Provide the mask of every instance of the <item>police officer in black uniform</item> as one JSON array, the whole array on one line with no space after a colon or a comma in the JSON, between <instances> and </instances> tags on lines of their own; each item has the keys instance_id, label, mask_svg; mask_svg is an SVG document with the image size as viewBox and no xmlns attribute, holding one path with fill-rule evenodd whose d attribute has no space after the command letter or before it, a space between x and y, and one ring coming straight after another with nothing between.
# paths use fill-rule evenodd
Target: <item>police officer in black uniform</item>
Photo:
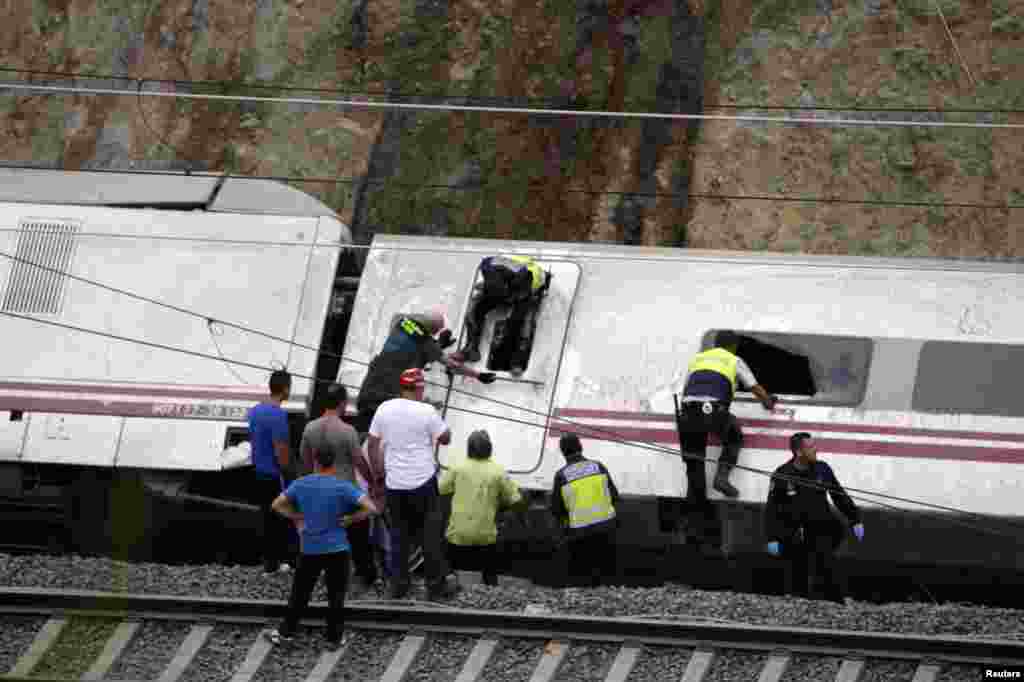
<instances>
[{"instance_id":1,"label":"police officer in black uniform","mask_svg":"<svg viewBox=\"0 0 1024 682\"><path fill-rule=\"evenodd\" d=\"M857 507L845 492L828 464L817 459L816 445L809 433L801 432L790 437L791 460L776 469L772 478L766 509L765 531L769 541L767 548L770 554L786 559L789 563L790 592L813 598L820 598L843 603L843 590L835 576L833 554L844 539L845 529L833 513L826 495L830 495L834 504L852 525L852 530L859 542L863 540L864 530Z\"/></svg>"}]
</instances>

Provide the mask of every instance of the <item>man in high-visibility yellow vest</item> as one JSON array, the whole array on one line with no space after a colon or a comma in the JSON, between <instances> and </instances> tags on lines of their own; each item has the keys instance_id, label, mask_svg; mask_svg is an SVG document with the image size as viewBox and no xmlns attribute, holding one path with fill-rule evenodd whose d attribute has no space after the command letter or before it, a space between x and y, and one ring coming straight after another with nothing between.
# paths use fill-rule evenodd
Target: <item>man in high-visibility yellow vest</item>
<instances>
[{"instance_id":1,"label":"man in high-visibility yellow vest","mask_svg":"<svg viewBox=\"0 0 1024 682\"><path fill-rule=\"evenodd\" d=\"M512 309L506 323L505 333L498 352L510 354L508 366L512 372L522 372L525 368L527 359L521 347L523 325L530 310L536 306L548 285L550 276L532 258L525 256L493 256L482 259L480 269L483 279L483 287L466 316L467 338L459 353L465 362L476 362L481 358L479 346L486 315L499 306L510 305Z\"/></svg>"},{"instance_id":2,"label":"man in high-visibility yellow vest","mask_svg":"<svg viewBox=\"0 0 1024 682\"><path fill-rule=\"evenodd\" d=\"M620 496L608 471L602 463L584 458L580 440L576 434L564 434L560 440L560 448L567 463L555 475L550 509L565 530L569 553L568 573L571 579L582 580L586 585L597 586L615 578L617 570L615 537L616 519L616 505Z\"/></svg>"},{"instance_id":3,"label":"man in high-visibility yellow vest","mask_svg":"<svg viewBox=\"0 0 1024 682\"><path fill-rule=\"evenodd\" d=\"M738 382L756 396L767 410L773 410L777 400L759 384L750 368L737 354L739 336L731 331L721 331L716 335L715 347L697 354L689 364L680 406L679 423L688 481L687 500L694 504L706 503L707 495L704 460L708 433L717 434L723 444L713 488L729 497L738 497L738 491L729 481L729 475L737 461L742 442L742 435L737 420L729 411Z\"/></svg>"}]
</instances>

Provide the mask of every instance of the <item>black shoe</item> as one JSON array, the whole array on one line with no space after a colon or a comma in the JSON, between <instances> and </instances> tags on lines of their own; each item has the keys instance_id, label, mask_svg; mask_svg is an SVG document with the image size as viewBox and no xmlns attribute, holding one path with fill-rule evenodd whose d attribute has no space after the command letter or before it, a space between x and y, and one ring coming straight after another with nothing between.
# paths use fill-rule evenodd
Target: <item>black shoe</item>
<instances>
[{"instance_id":1,"label":"black shoe","mask_svg":"<svg viewBox=\"0 0 1024 682\"><path fill-rule=\"evenodd\" d=\"M395 600L400 600L404 599L409 595L410 587L409 583L403 584L396 583L392 585L389 595L389 598Z\"/></svg>"},{"instance_id":2,"label":"black shoe","mask_svg":"<svg viewBox=\"0 0 1024 682\"><path fill-rule=\"evenodd\" d=\"M738 497L738 490L733 486L729 482L725 477L716 477L713 485L714 489L726 496L732 498Z\"/></svg>"}]
</instances>

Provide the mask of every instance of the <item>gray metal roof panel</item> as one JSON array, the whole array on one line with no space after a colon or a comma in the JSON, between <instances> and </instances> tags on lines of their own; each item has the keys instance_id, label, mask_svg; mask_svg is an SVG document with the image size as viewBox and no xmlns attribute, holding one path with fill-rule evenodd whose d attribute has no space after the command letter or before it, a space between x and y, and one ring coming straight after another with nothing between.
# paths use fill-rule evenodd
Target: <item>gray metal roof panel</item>
<instances>
[{"instance_id":1,"label":"gray metal roof panel","mask_svg":"<svg viewBox=\"0 0 1024 682\"><path fill-rule=\"evenodd\" d=\"M642 262L646 259L686 262L732 262L756 265L884 269L967 271L1024 275L1024 259L991 259L869 257L696 249L684 248L635 246L607 243L583 243L504 240L469 238L432 237L378 233L374 235L372 245L374 249L443 250L460 251L485 255L496 253L534 255L539 257L588 258Z\"/></svg>"},{"instance_id":2,"label":"gray metal roof panel","mask_svg":"<svg viewBox=\"0 0 1024 682\"><path fill-rule=\"evenodd\" d=\"M217 177L165 174L90 172L0 168L0 201L28 203L97 205L163 203L186 204L203 204L208 201L217 183Z\"/></svg>"},{"instance_id":3,"label":"gray metal roof panel","mask_svg":"<svg viewBox=\"0 0 1024 682\"><path fill-rule=\"evenodd\" d=\"M26 203L95 205L183 205L204 206L210 211L223 212L304 216L335 216L334 211L314 197L290 186L276 181L244 178L227 178L212 203L208 205L221 176L210 174L127 172L102 172L7 168L0 167L0 201Z\"/></svg>"}]
</instances>

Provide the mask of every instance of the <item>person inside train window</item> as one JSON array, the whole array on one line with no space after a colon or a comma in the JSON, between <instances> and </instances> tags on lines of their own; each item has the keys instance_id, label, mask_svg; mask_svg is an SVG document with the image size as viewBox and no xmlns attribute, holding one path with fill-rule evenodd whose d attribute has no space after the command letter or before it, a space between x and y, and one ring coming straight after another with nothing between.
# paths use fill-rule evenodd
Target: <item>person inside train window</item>
<instances>
[{"instance_id":1,"label":"person inside train window","mask_svg":"<svg viewBox=\"0 0 1024 682\"><path fill-rule=\"evenodd\" d=\"M434 362L443 363L449 372L473 377L485 384L493 382L496 378L493 373L481 372L465 367L458 357L444 354L443 349L453 344L451 331L445 328L444 316L438 310L424 313L401 316L388 336L380 353L371 360L357 397L357 415L352 423L360 434L367 432L377 409L383 402L399 397L399 378L407 369L422 369Z\"/></svg>"},{"instance_id":2,"label":"person inside train window","mask_svg":"<svg viewBox=\"0 0 1024 682\"><path fill-rule=\"evenodd\" d=\"M705 466L707 435L711 433L717 434L723 444L714 481L714 489L729 497L738 497L738 491L729 481L729 476L737 461L743 438L738 422L729 410L738 384L754 393L766 410L773 410L777 400L762 387L745 361L736 354L740 338L732 331L723 330L717 333L714 347L695 355L688 366L680 407L679 423L687 475L687 500L694 505L701 505L707 501Z\"/></svg>"},{"instance_id":3,"label":"person inside train window","mask_svg":"<svg viewBox=\"0 0 1024 682\"><path fill-rule=\"evenodd\" d=\"M315 466L315 454L321 450L328 449L334 453L334 466L337 476L342 480L355 483L355 464L363 459L358 435L353 427L347 424L341 419L348 397L346 388L339 384L333 384L328 388L323 404L322 416L308 423L303 431L300 448L300 454L305 472L313 473ZM352 560L358 580L353 582L356 589L364 593L374 588L380 598L384 596L384 584L379 579L370 546L370 519L351 526L346 531L352 550Z\"/></svg>"},{"instance_id":4,"label":"person inside train window","mask_svg":"<svg viewBox=\"0 0 1024 682\"><path fill-rule=\"evenodd\" d=\"M462 570L481 570L484 585L496 586L498 582L496 513L524 501L522 495L503 467L492 459L492 444L488 433L483 429L470 434L467 441L467 458L446 470L440 479L439 490L440 495L453 495L451 510L446 536L449 561L453 567Z\"/></svg>"},{"instance_id":5,"label":"person inside train window","mask_svg":"<svg viewBox=\"0 0 1024 682\"><path fill-rule=\"evenodd\" d=\"M284 488L284 477L291 464L288 416L282 405L290 397L291 377L287 371L277 370L272 373L269 380L270 398L251 408L247 416L252 447L251 456L255 474L253 501L262 509L263 523L263 537L262 544L264 572L271 573L290 570L290 565L286 560L290 555L290 529L288 523L272 510L271 505Z\"/></svg>"},{"instance_id":6,"label":"person inside train window","mask_svg":"<svg viewBox=\"0 0 1024 682\"><path fill-rule=\"evenodd\" d=\"M524 322L531 312L535 313L540 301L550 284L550 273L544 271L532 258L524 256L491 256L483 259L479 268L483 279L482 287L476 293L466 316L466 342L458 354L467 362L479 362L481 336L487 314L500 306L511 306L511 311L506 323L503 336L493 354L500 356L513 373L521 373L526 368L529 339L524 337Z\"/></svg>"},{"instance_id":7,"label":"person inside train window","mask_svg":"<svg viewBox=\"0 0 1024 682\"><path fill-rule=\"evenodd\" d=\"M278 628L267 633L267 638L275 644L293 639L301 615L308 604L320 574L324 571L329 606L326 617L327 623L326 637L330 645L337 646L342 642L344 622L344 605L351 549L345 528L363 522L379 511L365 493L350 482L339 477L335 465L335 450L321 447L314 454L315 470L312 475L300 477L275 499L272 506L275 512L293 521L301 530L301 550L285 617Z\"/></svg>"},{"instance_id":8,"label":"person inside train window","mask_svg":"<svg viewBox=\"0 0 1024 682\"><path fill-rule=\"evenodd\" d=\"M788 591L812 598L820 598L843 603L843 588L834 574L833 554L843 540L846 531L832 512L827 495L852 526L852 530L858 541L863 541L864 529L858 508L842 488L830 466L817 458L816 444L809 433L799 432L790 437L791 460L777 468L772 476L765 513L765 533L768 540L767 551L774 556L781 556L789 562Z\"/></svg>"},{"instance_id":9,"label":"person inside train window","mask_svg":"<svg viewBox=\"0 0 1024 682\"><path fill-rule=\"evenodd\" d=\"M619 500L618 491L608 471L601 462L584 458L582 446L577 434L564 434L560 440L560 448L567 463L555 474L550 511L565 531L568 551L568 575L573 584L580 581L587 586L595 586L615 580L617 572L615 529L617 525L616 506Z\"/></svg>"}]
</instances>

